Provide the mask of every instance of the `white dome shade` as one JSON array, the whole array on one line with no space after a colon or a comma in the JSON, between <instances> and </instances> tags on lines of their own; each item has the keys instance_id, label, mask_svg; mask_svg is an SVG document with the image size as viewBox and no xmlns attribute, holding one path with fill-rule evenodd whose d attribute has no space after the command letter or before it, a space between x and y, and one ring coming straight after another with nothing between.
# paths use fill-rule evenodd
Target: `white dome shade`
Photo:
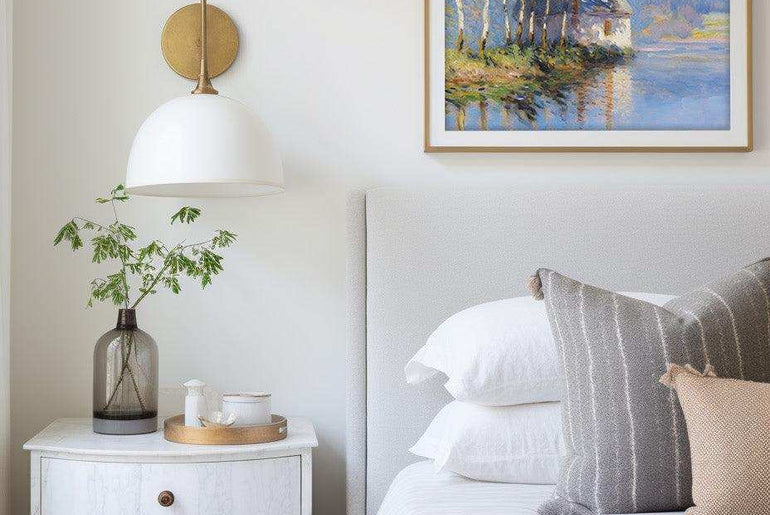
<instances>
[{"instance_id":1,"label":"white dome shade","mask_svg":"<svg viewBox=\"0 0 770 515\"><path fill-rule=\"evenodd\" d=\"M230 197L266 195L283 192L283 172L279 154L267 128L249 108L240 102L223 96L208 94L194 94L174 99L160 106L144 122L136 135L128 161L126 187L131 194L143 196L182 197Z\"/></svg>"}]
</instances>

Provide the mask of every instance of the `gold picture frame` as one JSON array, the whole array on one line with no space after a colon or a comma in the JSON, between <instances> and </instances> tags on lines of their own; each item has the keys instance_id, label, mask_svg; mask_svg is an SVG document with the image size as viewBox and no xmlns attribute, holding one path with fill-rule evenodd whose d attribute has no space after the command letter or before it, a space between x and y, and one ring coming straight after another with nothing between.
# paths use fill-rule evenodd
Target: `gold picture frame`
<instances>
[{"instance_id":1,"label":"gold picture frame","mask_svg":"<svg viewBox=\"0 0 770 515\"><path fill-rule=\"evenodd\" d=\"M658 145L648 146L622 145L614 146L568 145L541 146L455 145L437 144L431 137L431 66L432 62L431 49L431 8L434 2L442 2L446 0L424 0L424 70L425 78L424 101L424 152L437 154L446 153L737 153L753 151L754 127L753 105L754 105L753 93L752 0L741 0L746 2L746 101L746 144L724 146L716 145L700 145L670 146Z\"/></svg>"}]
</instances>

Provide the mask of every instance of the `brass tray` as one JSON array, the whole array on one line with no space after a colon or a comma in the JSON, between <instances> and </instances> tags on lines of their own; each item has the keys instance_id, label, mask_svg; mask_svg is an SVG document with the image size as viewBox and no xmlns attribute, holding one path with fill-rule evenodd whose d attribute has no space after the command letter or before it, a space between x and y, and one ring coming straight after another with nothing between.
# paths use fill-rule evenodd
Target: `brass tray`
<instances>
[{"instance_id":1,"label":"brass tray","mask_svg":"<svg viewBox=\"0 0 770 515\"><path fill-rule=\"evenodd\" d=\"M287 419L283 416L272 414L272 423L263 425L254 426L209 428L201 427L189 427L184 425L184 415L179 415L166 419L164 423L164 436L166 440L178 443L202 445L240 445L266 443L282 440L286 438L288 433L287 426Z\"/></svg>"}]
</instances>

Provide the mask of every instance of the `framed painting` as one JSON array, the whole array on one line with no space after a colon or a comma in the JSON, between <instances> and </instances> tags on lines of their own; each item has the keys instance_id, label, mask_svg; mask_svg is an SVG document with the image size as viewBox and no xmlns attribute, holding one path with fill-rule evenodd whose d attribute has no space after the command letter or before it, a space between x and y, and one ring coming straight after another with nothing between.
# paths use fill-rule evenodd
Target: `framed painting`
<instances>
[{"instance_id":1,"label":"framed painting","mask_svg":"<svg viewBox=\"0 0 770 515\"><path fill-rule=\"evenodd\" d=\"M735 152L752 150L753 122L751 28L751 0L425 0L426 49L425 152L556 152L560 151L653 152Z\"/></svg>"}]
</instances>

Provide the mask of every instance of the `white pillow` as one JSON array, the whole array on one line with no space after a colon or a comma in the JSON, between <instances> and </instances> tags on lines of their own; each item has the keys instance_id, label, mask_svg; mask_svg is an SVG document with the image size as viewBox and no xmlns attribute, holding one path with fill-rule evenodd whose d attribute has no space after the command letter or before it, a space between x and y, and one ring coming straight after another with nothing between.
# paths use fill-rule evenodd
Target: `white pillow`
<instances>
[{"instance_id":1,"label":"white pillow","mask_svg":"<svg viewBox=\"0 0 770 515\"><path fill-rule=\"evenodd\" d=\"M492 302L471 307L454 315L441 324L405 367L407 382L411 384L419 383L441 372L447 376L446 388L455 399L490 406L502 406L560 400L560 377L556 352L544 303L536 301L529 296ZM674 297L654 294L632 293L626 295L662 306Z\"/></svg>"},{"instance_id":2,"label":"white pillow","mask_svg":"<svg viewBox=\"0 0 770 515\"><path fill-rule=\"evenodd\" d=\"M497 482L533 484L556 484L564 455L561 420L560 403L548 403L503 407L489 407L454 401L444 407L434 419L422 437L410 450L413 454L434 460L436 471L447 470L472 479Z\"/></svg>"}]
</instances>

